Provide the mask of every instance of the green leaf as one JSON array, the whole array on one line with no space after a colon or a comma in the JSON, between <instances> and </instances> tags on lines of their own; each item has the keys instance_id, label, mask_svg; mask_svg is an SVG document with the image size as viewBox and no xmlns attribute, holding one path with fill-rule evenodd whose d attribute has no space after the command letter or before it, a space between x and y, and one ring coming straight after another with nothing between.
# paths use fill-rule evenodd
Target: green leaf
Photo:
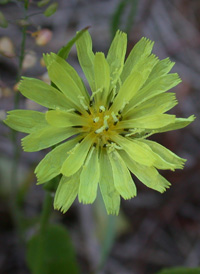
<instances>
[{"instance_id":1,"label":"green leaf","mask_svg":"<svg viewBox=\"0 0 200 274\"><path fill-rule=\"evenodd\" d=\"M67 59L70 51L72 47L75 43L82 35L86 30L88 30L89 27L85 27L85 28L78 32L68 43L59 50L57 55L63 58L63 59Z\"/></svg>"},{"instance_id":2,"label":"green leaf","mask_svg":"<svg viewBox=\"0 0 200 274\"><path fill-rule=\"evenodd\" d=\"M38 7L42 7L46 5L51 1L49 0L42 0L38 2L37 5Z\"/></svg>"},{"instance_id":3,"label":"green leaf","mask_svg":"<svg viewBox=\"0 0 200 274\"><path fill-rule=\"evenodd\" d=\"M32 274L65 274L67 273L78 274L79 272L77 264L73 247L66 229L61 226L57 225L50 225L45 231L45 233L41 233L34 235L28 243L27 258L27 262Z\"/></svg>"},{"instance_id":4,"label":"green leaf","mask_svg":"<svg viewBox=\"0 0 200 274\"><path fill-rule=\"evenodd\" d=\"M3 13L0 11L0 27L5 28L9 27L8 26L8 23Z\"/></svg>"},{"instance_id":5,"label":"green leaf","mask_svg":"<svg viewBox=\"0 0 200 274\"><path fill-rule=\"evenodd\" d=\"M114 37L116 32L119 28L122 14L123 14L124 10L127 5L129 1L130 0L123 0L125 1L120 1L118 6L113 15L111 25L111 29L112 37Z\"/></svg>"},{"instance_id":6,"label":"green leaf","mask_svg":"<svg viewBox=\"0 0 200 274\"><path fill-rule=\"evenodd\" d=\"M137 11L139 0L129 0L131 7L130 5L129 13L127 17L125 32L128 34L130 33L131 29L132 28L134 23L135 17Z\"/></svg>"},{"instance_id":7,"label":"green leaf","mask_svg":"<svg viewBox=\"0 0 200 274\"><path fill-rule=\"evenodd\" d=\"M121 22L122 17L126 12L127 10L128 14L128 17L126 14L126 23L124 28L123 28L128 35L133 25L137 9L139 0L122 0L124 1L120 1L113 15L111 25L111 33L113 38L115 34L118 29L122 29Z\"/></svg>"},{"instance_id":8,"label":"green leaf","mask_svg":"<svg viewBox=\"0 0 200 274\"><path fill-rule=\"evenodd\" d=\"M50 17L52 15L56 12L58 7L58 4L59 3L55 2L53 3L47 7L48 8L44 11L44 15L47 17Z\"/></svg>"},{"instance_id":9,"label":"green leaf","mask_svg":"<svg viewBox=\"0 0 200 274\"><path fill-rule=\"evenodd\" d=\"M175 267L177 268L172 268L164 269L156 273L157 274L199 274L200 272L200 268L191 268L179 267Z\"/></svg>"}]
</instances>

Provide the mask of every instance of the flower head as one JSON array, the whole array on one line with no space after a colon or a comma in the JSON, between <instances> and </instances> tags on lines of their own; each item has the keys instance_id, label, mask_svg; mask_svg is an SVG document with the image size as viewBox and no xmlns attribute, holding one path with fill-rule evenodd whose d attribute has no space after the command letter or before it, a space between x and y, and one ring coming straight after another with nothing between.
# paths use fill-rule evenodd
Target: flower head
<instances>
[{"instance_id":1,"label":"flower head","mask_svg":"<svg viewBox=\"0 0 200 274\"><path fill-rule=\"evenodd\" d=\"M24 96L50 109L44 113L28 110L18 110L10 111L5 123L14 129L23 132L30 134L22 139L22 145L25 151L38 151L58 144L52 151L47 154L37 167L35 171L39 184L46 182L58 175L63 174L55 195L54 207L66 213L78 194L79 201L86 204L93 203L96 197L98 185L100 189L108 214L118 214L120 205L120 196L126 200L136 196L136 189L130 171L143 183L147 186L162 193L170 186L169 182L158 173L157 169L168 169L173 170L183 168L185 160L179 157L158 143L147 139L152 134L183 128L194 120L193 115L186 119L164 113L174 107L177 103L174 93L166 93L166 91L180 83L180 77L175 73L168 74L174 64L169 59L159 60L151 51L154 43L144 37L136 44L125 62L127 38L125 33L118 31L113 41L106 58L102 52L93 53L91 38L87 31L76 43L79 61L91 89L91 96L88 92L83 82L72 66L54 53L43 55L50 79L55 85L51 86L39 80L23 77L19 89Z\"/></svg>"}]
</instances>

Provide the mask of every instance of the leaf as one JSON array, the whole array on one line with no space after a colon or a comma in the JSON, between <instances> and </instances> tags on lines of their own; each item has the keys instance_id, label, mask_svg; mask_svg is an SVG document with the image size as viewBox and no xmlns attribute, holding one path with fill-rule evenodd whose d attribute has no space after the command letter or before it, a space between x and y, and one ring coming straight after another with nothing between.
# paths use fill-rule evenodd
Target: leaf
<instances>
[{"instance_id":1,"label":"leaf","mask_svg":"<svg viewBox=\"0 0 200 274\"><path fill-rule=\"evenodd\" d=\"M112 37L114 37L116 32L119 28L121 20L122 15L126 6L127 6L128 2L128 0L124 0L122 1L121 1L117 7L116 11L114 12L111 24L111 31Z\"/></svg>"},{"instance_id":2,"label":"leaf","mask_svg":"<svg viewBox=\"0 0 200 274\"><path fill-rule=\"evenodd\" d=\"M57 55L63 58L63 59L67 59L70 51L75 42L79 39L86 30L88 30L89 27L85 27L85 28L78 32L68 43L59 50Z\"/></svg>"},{"instance_id":3,"label":"leaf","mask_svg":"<svg viewBox=\"0 0 200 274\"><path fill-rule=\"evenodd\" d=\"M133 25L135 18L136 13L137 11L139 0L132 0L130 1L129 1L131 5L130 10L129 8L129 13L127 17L126 25L126 29L125 30L127 34L129 34Z\"/></svg>"},{"instance_id":4,"label":"leaf","mask_svg":"<svg viewBox=\"0 0 200 274\"><path fill-rule=\"evenodd\" d=\"M0 27L5 28L9 27L8 26L8 23L3 13L0 11Z\"/></svg>"},{"instance_id":5,"label":"leaf","mask_svg":"<svg viewBox=\"0 0 200 274\"><path fill-rule=\"evenodd\" d=\"M199 274L200 272L200 268L191 268L179 267L175 267L177 268L172 268L164 269L154 274Z\"/></svg>"},{"instance_id":6,"label":"leaf","mask_svg":"<svg viewBox=\"0 0 200 274\"><path fill-rule=\"evenodd\" d=\"M113 15L111 25L111 33L113 38L115 34L118 29L123 29L124 29L126 33L129 34L130 31L132 26L133 26L134 21L137 10L139 0L122 0L124 1L120 1ZM126 13L126 10L128 10L128 16L126 15L126 23L124 27L124 28L122 26L121 21L122 18Z\"/></svg>"},{"instance_id":7,"label":"leaf","mask_svg":"<svg viewBox=\"0 0 200 274\"><path fill-rule=\"evenodd\" d=\"M38 2L37 5L38 7L42 7L46 5L51 1L49 0L42 0Z\"/></svg>"},{"instance_id":8,"label":"leaf","mask_svg":"<svg viewBox=\"0 0 200 274\"><path fill-rule=\"evenodd\" d=\"M77 264L73 247L66 229L59 225L50 225L45 231L45 233L39 233L33 236L30 240L28 244L27 257L27 262L32 274L64 274L69 273L74 274L78 274L79 272Z\"/></svg>"},{"instance_id":9,"label":"leaf","mask_svg":"<svg viewBox=\"0 0 200 274\"><path fill-rule=\"evenodd\" d=\"M49 17L54 14L57 10L58 6L58 4L59 3L55 2L53 3L47 7L47 8L44 12L43 14L47 17Z\"/></svg>"}]
</instances>

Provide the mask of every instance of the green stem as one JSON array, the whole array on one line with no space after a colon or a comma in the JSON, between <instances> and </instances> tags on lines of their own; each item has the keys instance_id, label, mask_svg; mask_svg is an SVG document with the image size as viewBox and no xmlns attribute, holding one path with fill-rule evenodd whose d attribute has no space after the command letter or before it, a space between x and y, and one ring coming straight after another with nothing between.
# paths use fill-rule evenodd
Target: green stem
<instances>
[{"instance_id":1,"label":"green stem","mask_svg":"<svg viewBox=\"0 0 200 274\"><path fill-rule=\"evenodd\" d=\"M12 168L11 177L11 181L13 188L13 196L16 196L16 189L17 191L16 180L18 167L18 163L20 155L20 151L17 142L17 132L13 130L12 131L12 140L14 148L13 164ZM22 72L22 67L25 54L26 38L27 25L22 28L22 38L20 50L19 63L18 72L17 76L16 81L19 82ZM20 95L19 92L16 92L14 98L14 109L17 109L19 106ZM26 21L27 17L28 1L24 1L24 18Z\"/></svg>"},{"instance_id":2,"label":"green stem","mask_svg":"<svg viewBox=\"0 0 200 274\"><path fill-rule=\"evenodd\" d=\"M101 260L99 265L97 269L97 273L100 273L105 264L111 250L115 239L116 233L116 216L109 215L107 221L107 226L105 232L104 238L101 249Z\"/></svg>"},{"instance_id":3,"label":"green stem","mask_svg":"<svg viewBox=\"0 0 200 274\"><path fill-rule=\"evenodd\" d=\"M21 214L20 209L17 203L16 197L17 193L17 188L18 168L18 164L20 156L20 151L19 147L17 143L17 135L18 135L16 131L12 130L11 132L11 136L13 145L13 158L11 170L11 198L10 196L11 201L10 206L11 204L11 212L13 216L13 219L16 225L16 228L21 239L22 241L23 239L21 226L22 228L21 221ZM16 82L19 82L22 72L22 67L25 54L26 38L27 25L22 28L22 39L20 49L19 63L17 76L16 78ZM16 92L14 98L14 109L17 109L19 106L19 101L20 99L19 92ZM26 0L24 2L24 17L25 21L27 19L28 1Z\"/></svg>"},{"instance_id":4,"label":"green stem","mask_svg":"<svg viewBox=\"0 0 200 274\"><path fill-rule=\"evenodd\" d=\"M42 214L41 212L40 227L40 232L43 233L44 233L48 224L52 209L53 199L53 198L50 192L49 191L45 191L45 197L43 205Z\"/></svg>"}]
</instances>

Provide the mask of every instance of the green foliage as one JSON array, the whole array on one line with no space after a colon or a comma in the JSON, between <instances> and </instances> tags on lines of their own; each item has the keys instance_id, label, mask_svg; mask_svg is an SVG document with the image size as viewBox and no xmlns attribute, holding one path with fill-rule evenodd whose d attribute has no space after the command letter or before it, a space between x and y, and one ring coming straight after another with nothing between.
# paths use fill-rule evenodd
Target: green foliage
<instances>
[{"instance_id":1,"label":"green foliage","mask_svg":"<svg viewBox=\"0 0 200 274\"><path fill-rule=\"evenodd\" d=\"M200 268L192 268L178 267L174 267L176 268L172 268L164 269L156 273L157 274L199 274L200 272Z\"/></svg>"},{"instance_id":2,"label":"green foliage","mask_svg":"<svg viewBox=\"0 0 200 274\"><path fill-rule=\"evenodd\" d=\"M112 19L111 26L112 37L114 37L114 36L116 32L116 31L120 25L122 15L129 0L124 0L120 2L114 14L113 15Z\"/></svg>"},{"instance_id":3,"label":"green foliage","mask_svg":"<svg viewBox=\"0 0 200 274\"><path fill-rule=\"evenodd\" d=\"M49 0L42 0L38 2L37 5L38 7L42 7L46 5L51 1Z\"/></svg>"},{"instance_id":4,"label":"green foliage","mask_svg":"<svg viewBox=\"0 0 200 274\"><path fill-rule=\"evenodd\" d=\"M8 26L8 23L3 13L0 11L0 27L5 28L9 27Z\"/></svg>"},{"instance_id":5,"label":"green foliage","mask_svg":"<svg viewBox=\"0 0 200 274\"><path fill-rule=\"evenodd\" d=\"M53 3L47 7L48 8L44 11L44 15L47 17L50 17L52 15L56 12L58 7L58 4L59 3L55 2Z\"/></svg>"},{"instance_id":6,"label":"green foliage","mask_svg":"<svg viewBox=\"0 0 200 274\"><path fill-rule=\"evenodd\" d=\"M122 29L123 30L129 34L130 31L134 21L136 12L137 10L138 2L140 1L136 0L122 0L117 7L117 8L113 15L111 23L111 33L113 38L115 34L118 29ZM128 15L125 21L125 25L123 29L121 25L122 18L127 8L129 9Z\"/></svg>"},{"instance_id":7,"label":"green foliage","mask_svg":"<svg viewBox=\"0 0 200 274\"><path fill-rule=\"evenodd\" d=\"M66 273L74 274L78 274L79 272L75 256L74 250L71 243L70 238L66 230L62 226L56 225L52 225L47 227L44 233L39 233L31 238L28 244L27 257L27 262L32 274L68 274Z\"/></svg>"},{"instance_id":8,"label":"green foliage","mask_svg":"<svg viewBox=\"0 0 200 274\"><path fill-rule=\"evenodd\" d=\"M89 27L85 27L85 28L78 32L77 33L68 43L59 50L57 55L64 59L67 59L70 51L72 47L75 43L83 34Z\"/></svg>"}]
</instances>

